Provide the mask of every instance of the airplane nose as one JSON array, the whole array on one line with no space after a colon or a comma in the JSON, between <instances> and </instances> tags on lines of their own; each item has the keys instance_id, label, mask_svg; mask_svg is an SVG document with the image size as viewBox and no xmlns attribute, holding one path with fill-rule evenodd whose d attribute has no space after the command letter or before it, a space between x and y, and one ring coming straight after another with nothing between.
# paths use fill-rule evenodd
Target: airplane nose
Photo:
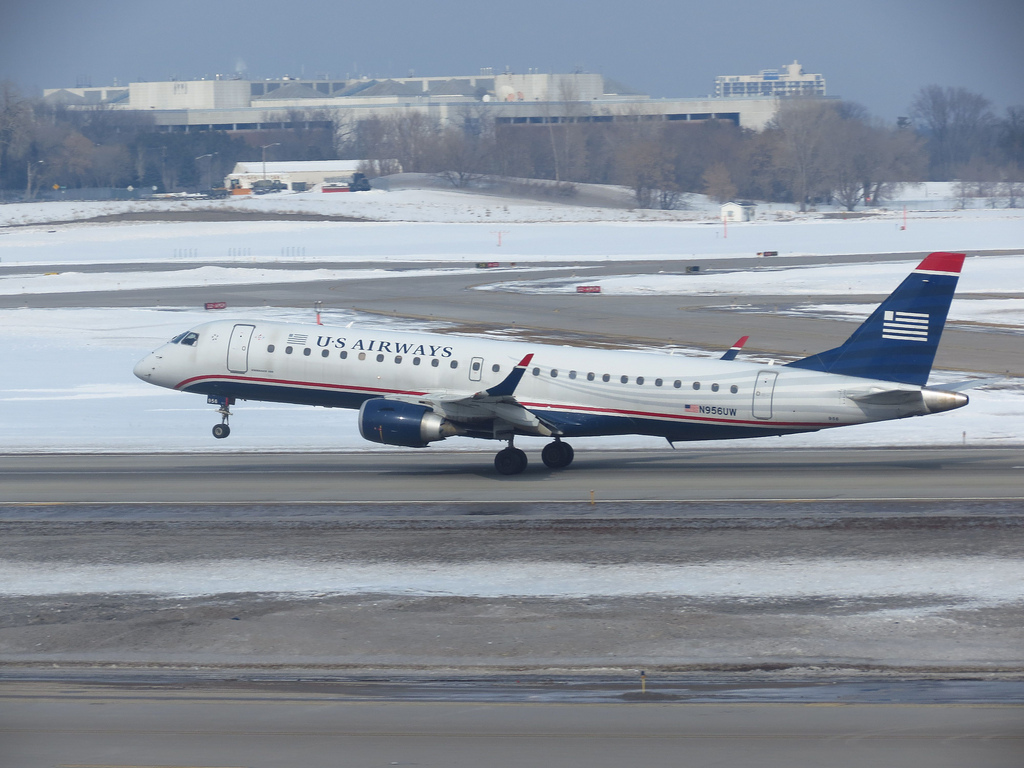
<instances>
[{"instance_id":1,"label":"airplane nose","mask_svg":"<svg viewBox=\"0 0 1024 768\"><path fill-rule=\"evenodd\" d=\"M155 369L155 356L150 354L138 362L133 369L134 375L145 381L150 381Z\"/></svg>"}]
</instances>

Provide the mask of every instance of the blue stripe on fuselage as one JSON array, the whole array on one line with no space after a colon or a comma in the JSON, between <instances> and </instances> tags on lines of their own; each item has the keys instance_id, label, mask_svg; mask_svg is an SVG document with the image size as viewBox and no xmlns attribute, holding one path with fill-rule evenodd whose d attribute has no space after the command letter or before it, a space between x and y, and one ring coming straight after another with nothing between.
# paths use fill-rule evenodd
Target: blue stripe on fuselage
<instances>
[{"instance_id":1,"label":"blue stripe on fuselage","mask_svg":"<svg viewBox=\"0 0 1024 768\"><path fill-rule=\"evenodd\" d=\"M781 426L770 423L763 425L733 424L704 420L691 420L681 417L659 418L611 413L601 413L532 407L528 409L549 426L557 429L562 437L577 437L636 434L665 438L674 442L771 436L816 431L818 427ZM387 391L374 392L352 391L334 387L326 389L315 386L297 386L293 384L260 382L238 379L209 378L189 384L180 391L246 400L277 402L350 409L358 409L365 400L392 394Z\"/></svg>"}]
</instances>

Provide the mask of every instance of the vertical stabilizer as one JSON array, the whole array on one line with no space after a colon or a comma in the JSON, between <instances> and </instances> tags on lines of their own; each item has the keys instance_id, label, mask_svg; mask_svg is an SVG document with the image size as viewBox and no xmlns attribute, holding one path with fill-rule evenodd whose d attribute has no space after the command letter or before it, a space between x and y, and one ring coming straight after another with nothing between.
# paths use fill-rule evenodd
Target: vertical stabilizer
<instances>
[{"instance_id":1,"label":"vertical stabilizer","mask_svg":"<svg viewBox=\"0 0 1024 768\"><path fill-rule=\"evenodd\" d=\"M965 256L958 253L937 252L927 256L896 289L849 338L842 346L790 363L793 367L923 386L927 382Z\"/></svg>"}]
</instances>

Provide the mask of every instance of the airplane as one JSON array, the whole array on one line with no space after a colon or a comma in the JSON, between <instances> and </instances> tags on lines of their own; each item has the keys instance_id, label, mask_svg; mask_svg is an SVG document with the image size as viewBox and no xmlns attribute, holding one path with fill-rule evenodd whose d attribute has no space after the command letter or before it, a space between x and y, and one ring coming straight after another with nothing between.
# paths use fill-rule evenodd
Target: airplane
<instances>
[{"instance_id":1,"label":"airplane","mask_svg":"<svg viewBox=\"0 0 1024 768\"><path fill-rule=\"evenodd\" d=\"M229 436L230 406L240 399L359 409L358 426L363 439L385 445L420 448L456 435L507 442L493 460L498 474L515 475L527 469L528 456L514 445L515 436L551 437L540 458L551 470L569 467L575 454L567 438L632 434L662 437L670 442L775 436L937 413L967 406L969 382L932 389L927 382L965 255L938 251L927 256L841 346L781 365L734 360L747 338L740 339L720 360L646 351L604 350L380 329L295 324L257 320L220 320L201 324L174 337L134 366L135 376L155 385L206 396L222 418L212 429L216 439Z\"/></svg>"}]
</instances>

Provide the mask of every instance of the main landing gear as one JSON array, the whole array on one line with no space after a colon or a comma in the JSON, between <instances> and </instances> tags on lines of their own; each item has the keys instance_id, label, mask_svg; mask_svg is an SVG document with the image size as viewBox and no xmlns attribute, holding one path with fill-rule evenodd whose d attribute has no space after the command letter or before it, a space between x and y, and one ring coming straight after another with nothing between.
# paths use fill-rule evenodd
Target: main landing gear
<instances>
[{"instance_id":1,"label":"main landing gear","mask_svg":"<svg viewBox=\"0 0 1024 768\"><path fill-rule=\"evenodd\" d=\"M548 467L554 469L559 469L567 467L572 463L574 456L574 450L570 445L556 438L554 442L550 443L544 447L541 454L543 463Z\"/></svg>"},{"instance_id":2,"label":"main landing gear","mask_svg":"<svg viewBox=\"0 0 1024 768\"><path fill-rule=\"evenodd\" d=\"M220 439L227 438L230 433L229 418L231 414L229 406L235 403L235 399L231 397L220 397L208 396L208 403L219 405L220 407L217 412L222 418L221 424L215 424L212 430L213 437Z\"/></svg>"},{"instance_id":3,"label":"main landing gear","mask_svg":"<svg viewBox=\"0 0 1024 768\"><path fill-rule=\"evenodd\" d=\"M522 473L526 468L528 463L527 456L522 450L515 448L510 439L509 446L496 454L494 462L496 470L502 475L513 475ZM557 439L545 446L541 455L543 463L548 467L554 469L559 469L567 467L573 462L574 452L571 446Z\"/></svg>"}]
</instances>

